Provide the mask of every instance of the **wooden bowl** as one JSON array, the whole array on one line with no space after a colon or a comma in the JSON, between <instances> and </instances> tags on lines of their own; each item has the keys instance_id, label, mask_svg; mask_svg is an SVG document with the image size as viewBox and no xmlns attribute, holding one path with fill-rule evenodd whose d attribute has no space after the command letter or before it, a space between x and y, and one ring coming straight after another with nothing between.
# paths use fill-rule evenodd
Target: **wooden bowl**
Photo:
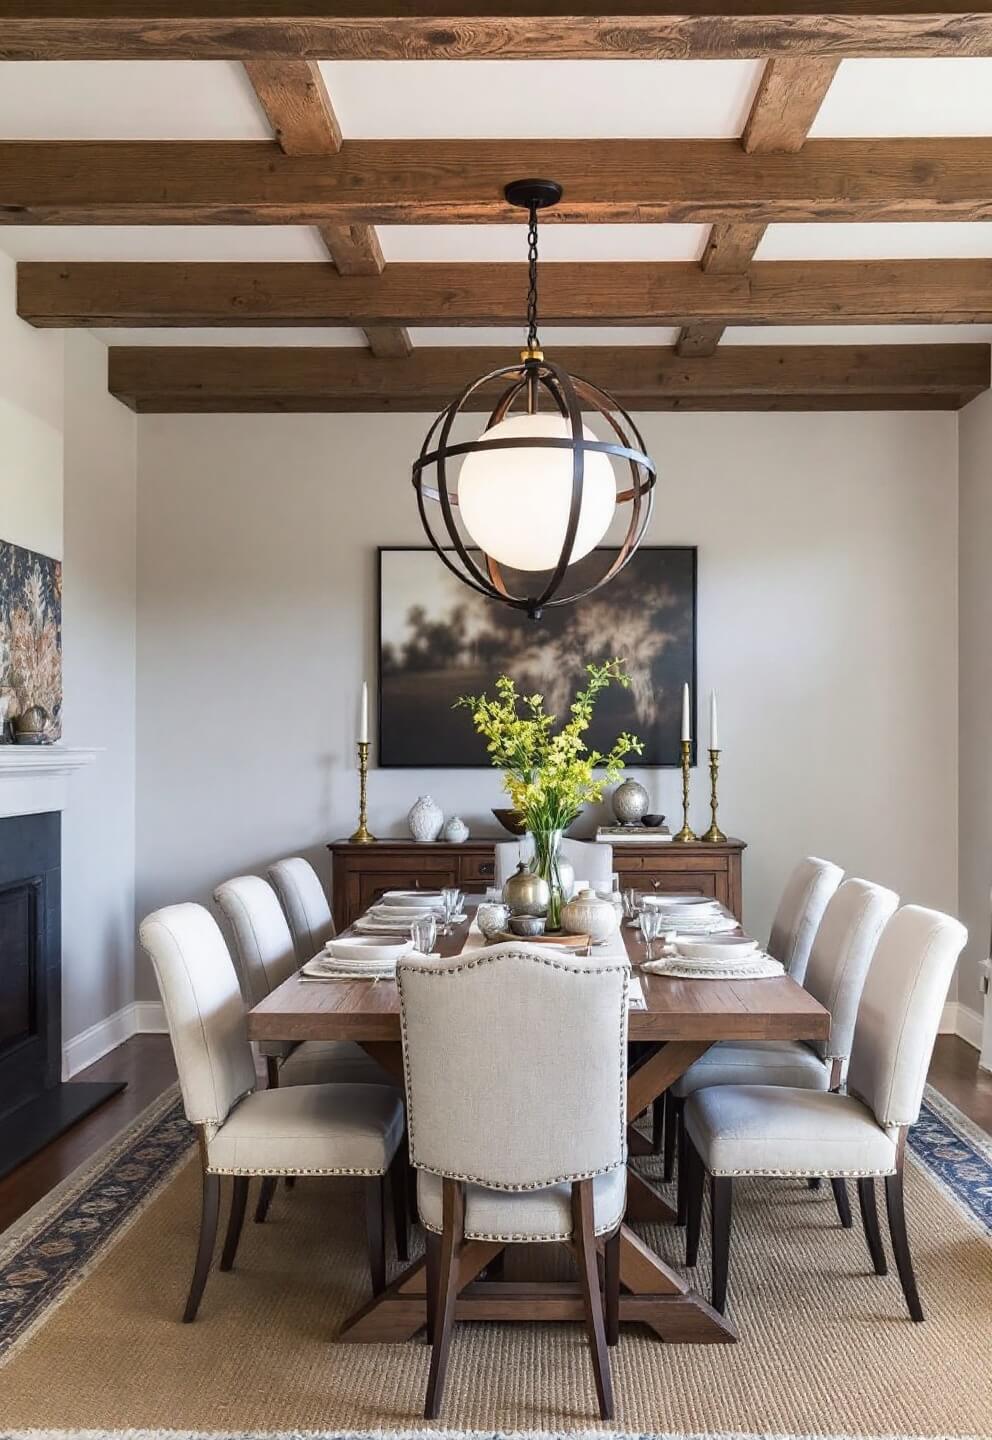
<instances>
[{"instance_id":1,"label":"wooden bowl","mask_svg":"<svg viewBox=\"0 0 992 1440\"><path fill-rule=\"evenodd\" d=\"M526 833L526 821L514 808L493 808L492 813L499 823L512 835L521 836Z\"/></svg>"}]
</instances>

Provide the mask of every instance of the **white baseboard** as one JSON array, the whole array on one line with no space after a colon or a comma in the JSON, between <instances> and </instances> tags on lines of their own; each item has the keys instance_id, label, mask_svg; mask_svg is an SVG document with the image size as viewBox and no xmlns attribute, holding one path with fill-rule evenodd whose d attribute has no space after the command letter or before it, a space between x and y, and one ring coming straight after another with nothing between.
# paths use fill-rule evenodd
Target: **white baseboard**
<instances>
[{"instance_id":1,"label":"white baseboard","mask_svg":"<svg viewBox=\"0 0 992 1440\"><path fill-rule=\"evenodd\" d=\"M983 1019L980 1013L959 1002L948 1002L944 1007L940 1027L940 1034L953 1034L958 1036L975 1049L981 1049Z\"/></svg>"},{"instance_id":2,"label":"white baseboard","mask_svg":"<svg viewBox=\"0 0 992 1440\"><path fill-rule=\"evenodd\" d=\"M69 1079L136 1034L143 1033L167 1033L162 1003L154 1001L137 1001L129 1004L66 1041L62 1049L62 1079Z\"/></svg>"}]
</instances>

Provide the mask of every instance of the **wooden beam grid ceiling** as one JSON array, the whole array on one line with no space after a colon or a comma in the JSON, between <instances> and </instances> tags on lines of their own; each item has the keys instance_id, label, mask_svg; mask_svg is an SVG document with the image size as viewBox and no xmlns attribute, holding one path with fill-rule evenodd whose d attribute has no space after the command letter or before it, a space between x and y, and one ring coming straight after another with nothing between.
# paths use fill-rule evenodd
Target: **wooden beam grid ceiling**
<instances>
[{"instance_id":1,"label":"wooden beam grid ceiling","mask_svg":"<svg viewBox=\"0 0 992 1440\"><path fill-rule=\"evenodd\" d=\"M962 13L937 3L837 0L829 11L765 0L758 12L691 1L605 18L573 0L524 6L513 3L423 6L241 0L7 0L0 15L0 59L230 58L240 60L272 130L272 141L0 141L0 225L291 224L317 227L329 264L20 263L17 311L36 326L347 326L364 330L368 349L111 347L111 389L135 410L426 410L446 403L468 375L492 366L500 350L412 348L407 326L504 325L521 314L527 270L516 264L385 264L376 225L520 222L502 196L504 181L519 174L552 174L565 188L550 223L704 223L711 227L700 262L543 264L540 308L546 325L662 325L679 329L676 347L565 347L557 357L639 409L957 408L989 385L988 345L718 347L726 325L992 323L992 262L983 260L755 262L765 227L774 222L992 220L992 138L806 140L842 57L849 55L992 55L992 4ZM767 62L739 140L348 140L343 137L317 59L719 58L761 57Z\"/></svg>"}]
</instances>

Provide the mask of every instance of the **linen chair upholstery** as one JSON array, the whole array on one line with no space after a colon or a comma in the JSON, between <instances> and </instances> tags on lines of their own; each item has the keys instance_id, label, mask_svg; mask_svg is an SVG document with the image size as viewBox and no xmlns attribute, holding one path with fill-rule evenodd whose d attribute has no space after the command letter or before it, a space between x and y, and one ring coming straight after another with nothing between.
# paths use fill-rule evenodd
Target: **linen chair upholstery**
<instances>
[{"instance_id":1,"label":"linen chair upholstery","mask_svg":"<svg viewBox=\"0 0 992 1440\"><path fill-rule=\"evenodd\" d=\"M297 952L287 921L273 887L256 875L245 875L224 882L213 891L215 900L231 926L245 1000L252 1007L297 970ZM346 1041L307 1041L297 1045L280 1041L260 1041L257 1048L268 1063L269 1084L302 1085L330 1082L396 1085L395 1079L357 1045Z\"/></svg>"},{"instance_id":2,"label":"linen chair upholstery","mask_svg":"<svg viewBox=\"0 0 992 1440\"><path fill-rule=\"evenodd\" d=\"M626 1195L626 1090L629 964L625 961L594 961L518 941L439 960L406 957L397 964L411 1159L418 1172L418 1206L427 1232L428 1330L432 1351L424 1415L433 1419L440 1413L464 1242L571 1242L575 1252L601 1418L612 1418L613 1400L607 1345L617 1343L619 1331L619 1236ZM596 1235L604 1236L605 1306L598 1267ZM444 1065L438 1065L439 1036L443 1045ZM518 1301L530 1316L532 1301Z\"/></svg>"},{"instance_id":3,"label":"linen chair upholstery","mask_svg":"<svg viewBox=\"0 0 992 1440\"><path fill-rule=\"evenodd\" d=\"M560 854L572 864L577 880L585 880L594 890L612 890L613 847L606 843L573 840L566 837L561 840ZM521 861L533 857L533 840L525 835L521 840L495 843L495 886L501 890Z\"/></svg>"},{"instance_id":4,"label":"linen chair upholstery","mask_svg":"<svg viewBox=\"0 0 992 1440\"><path fill-rule=\"evenodd\" d=\"M895 913L884 928L865 982L855 1027L846 1094L811 1092L787 1087L725 1086L700 1090L688 1099L684 1119L693 1154L687 1255L694 1264L702 1197L702 1171L709 1171L714 1192L714 1305L721 1310L725 1296L731 1177L742 1175L832 1176L836 1187L846 1177L857 1177L860 1205L871 1256L878 1274L886 1273L875 1208L874 1178L886 1176L886 1198L895 1257L911 1318L923 1319L909 1250L902 1195L902 1170L906 1132L918 1117L927 1072L954 968L968 935L957 919L912 904Z\"/></svg>"},{"instance_id":5,"label":"linen chair upholstery","mask_svg":"<svg viewBox=\"0 0 992 1440\"><path fill-rule=\"evenodd\" d=\"M219 1208L221 1174L234 1176L230 1221L220 1268L232 1268L244 1217L249 1176L262 1175L269 1186L277 1175L369 1176L377 1196L368 1213L374 1288L384 1285L381 1190L385 1174L399 1156L401 1176L394 1170L394 1193L406 1189L405 1155L400 1148L405 1124L402 1102L394 1089L367 1085L318 1085L256 1091L256 1072L245 1020L244 1000L231 958L217 923L202 906L186 903L163 908L143 920L138 935L152 962L166 1014L187 1118L200 1128L203 1187L200 1244L184 1320L195 1318L213 1254Z\"/></svg>"},{"instance_id":6,"label":"linen chair upholstery","mask_svg":"<svg viewBox=\"0 0 992 1440\"><path fill-rule=\"evenodd\" d=\"M788 974L802 984L815 937L827 905L843 878L843 870L831 862L814 857L807 857L795 867L788 879L772 924L767 948L769 953L782 964Z\"/></svg>"},{"instance_id":7,"label":"linen chair upholstery","mask_svg":"<svg viewBox=\"0 0 992 1440\"><path fill-rule=\"evenodd\" d=\"M323 887L314 868L303 857L292 857L275 862L267 871L269 879L276 892L292 933L298 961L302 965L319 953L336 933L334 923Z\"/></svg>"}]
</instances>

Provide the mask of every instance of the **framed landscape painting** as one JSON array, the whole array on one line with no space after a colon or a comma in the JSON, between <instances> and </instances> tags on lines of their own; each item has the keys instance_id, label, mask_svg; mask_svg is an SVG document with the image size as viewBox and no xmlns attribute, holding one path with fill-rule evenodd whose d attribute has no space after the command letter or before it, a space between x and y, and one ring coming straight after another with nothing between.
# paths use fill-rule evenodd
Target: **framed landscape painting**
<instances>
[{"instance_id":1,"label":"framed landscape painting","mask_svg":"<svg viewBox=\"0 0 992 1440\"><path fill-rule=\"evenodd\" d=\"M548 710L562 716L584 677L584 665L617 656L625 660L632 684L628 690L612 686L601 698L589 734L590 747L608 752L618 731L631 730L645 745L637 766L677 766L679 757L682 685L688 680L695 706L696 628L696 547L645 547L636 552L622 572L600 591L572 605L546 609L539 621L474 592L455 578L427 546L414 548L384 547L379 549L379 764L384 767L475 768L488 766L488 755L466 712L452 708L458 696L490 691L501 672L514 677L521 693L542 693ZM593 554L571 566L580 584L584 567L592 581L603 569L603 553Z\"/></svg>"}]
</instances>

